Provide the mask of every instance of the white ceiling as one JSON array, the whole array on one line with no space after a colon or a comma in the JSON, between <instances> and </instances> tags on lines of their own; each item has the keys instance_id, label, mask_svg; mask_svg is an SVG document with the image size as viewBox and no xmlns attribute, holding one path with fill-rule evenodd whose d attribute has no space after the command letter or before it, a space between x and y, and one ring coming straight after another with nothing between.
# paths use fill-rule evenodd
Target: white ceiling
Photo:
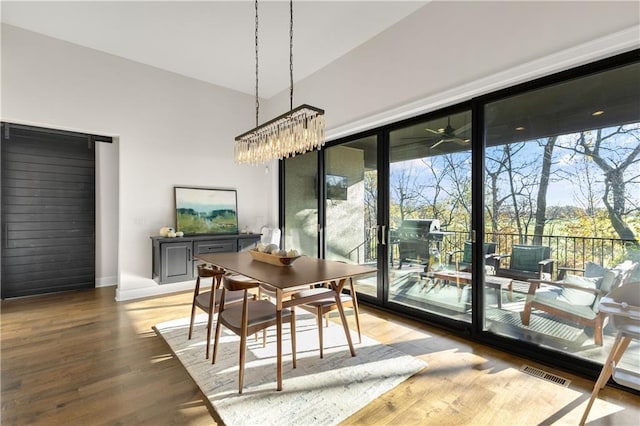
<instances>
[{"instance_id":1,"label":"white ceiling","mask_svg":"<svg viewBox=\"0 0 640 426\"><path fill-rule=\"evenodd\" d=\"M255 94L255 15L254 2L250 0L216 1L67 1L1 1L1 22L190 77L250 94ZM310 75L375 36L425 5L428 1L319 1L295 0L294 5L294 80L298 81ZM261 0L259 4L259 97L268 98L289 87L289 1Z\"/></svg>"}]
</instances>

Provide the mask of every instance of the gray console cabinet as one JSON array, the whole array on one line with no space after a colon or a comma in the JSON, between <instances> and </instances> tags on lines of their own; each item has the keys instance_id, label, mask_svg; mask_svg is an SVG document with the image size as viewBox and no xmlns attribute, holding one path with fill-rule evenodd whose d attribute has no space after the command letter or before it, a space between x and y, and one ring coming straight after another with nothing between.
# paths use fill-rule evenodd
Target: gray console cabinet
<instances>
[{"instance_id":1,"label":"gray console cabinet","mask_svg":"<svg viewBox=\"0 0 640 426\"><path fill-rule=\"evenodd\" d=\"M198 263L194 256L200 254L222 252L236 252L253 248L260 239L261 234L235 234L233 235L213 235L169 238L156 236L151 237L152 243L152 278L160 284L192 280L195 276L195 267Z\"/></svg>"},{"instance_id":2,"label":"gray console cabinet","mask_svg":"<svg viewBox=\"0 0 640 426\"><path fill-rule=\"evenodd\" d=\"M165 283L188 280L193 278L193 255L192 242L181 241L181 242L164 243L160 244L160 265L159 283Z\"/></svg>"}]
</instances>

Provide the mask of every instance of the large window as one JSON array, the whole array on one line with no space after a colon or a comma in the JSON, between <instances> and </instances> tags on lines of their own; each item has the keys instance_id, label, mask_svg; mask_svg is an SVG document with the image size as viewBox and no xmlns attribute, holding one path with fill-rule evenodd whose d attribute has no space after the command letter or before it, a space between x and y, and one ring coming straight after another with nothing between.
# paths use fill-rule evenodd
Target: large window
<instances>
[{"instance_id":1,"label":"large window","mask_svg":"<svg viewBox=\"0 0 640 426\"><path fill-rule=\"evenodd\" d=\"M284 227L288 243L301 247L305 254L317 255L316 247L322 247L327 258L378 265L379 274L357 283L361 300L463 331L467 335L577 371L597 373L610 350L617 330L597 308L602 297L618 287L640 279L640 151L640 65L636 51L490 94L460 104L329 143L318 157L316 152L285 160ZM621 363L637 371L640 347L636 342L629 347Z\"/></svg>"},{"instance_id":2,"label":"large window","mask_svg":"<svg viewBox=\"0 0 640 426\"><path fill-rule=\"evenodd\" d=\"M629 269L640 258L640 66L636 63L507 97L485 105L485 231L488 239L497 242L497 251L505 256L498 259L494 274L512 280L508 298L500 309L485 305L486 330L504 336L537 344L548 349L599 362L603 362L615 337L615 331L598 311L598 303L604 294L636 278ZM624 359L636 364L640 356L640 346L636 344L628 349ZM530 281L537 278L545 281Z\"/></svg>"}]
</instances>

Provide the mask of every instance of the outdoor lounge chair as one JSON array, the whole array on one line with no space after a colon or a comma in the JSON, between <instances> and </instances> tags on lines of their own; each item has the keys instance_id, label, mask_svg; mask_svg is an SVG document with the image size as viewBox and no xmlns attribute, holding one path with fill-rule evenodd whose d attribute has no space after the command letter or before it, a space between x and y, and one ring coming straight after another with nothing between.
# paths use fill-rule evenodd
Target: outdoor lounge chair
<instances>
[{"instance_id":1,"label":"outdoor lounge chair","mask_svg":"<svg viewBox=\"0 0 640 426\"><path fill-rule=\"evenodd\" d=\"M628 370L619 367L619 363L622 358L632 339L640 340L640 282L632 282L624 285L614 290L601 300L599 307L600 311L612 318L614 327L618 332L607 359L604 363L600 374L595 384L589 401L579 424L584 426L591 408L599 392L606 384L610 377L616 382L636 390L640 390L640 375L638 371Z\"/></svg>"},{"instance_id":2,"label":"outdoor lounge chair","mask_svg":"<svg viewBox=\"0 0 640 426\"><path fill-rule=\"evenodd\" d=\"M611 269L607 269L590 262L586 265L583 276L568 274L562 281L552 281L536 279L531 279L527 299L522 316L522 324L528 327L532 310L537 309L580 325L594 327L594 340L597 345L602 346L605 315L600 312L598 308L601 298L630 279L638 264L630 261L626 261Z\"/></svg>"},{"instance_id":3,"label":"outdoor lounge chair","mask_svg":"<svg viewBox=\"0 0 640 426\"><path fill-rule=\"evenodd\" d=\"M472 244L469 240L464 242L463 250L458 250L449 252L447 261L449 265L457 265L457 271L470 271L472 264ZM483 251L486 266L494 266L494 262L496 246L496 243L490 242L486 242ZM456 264L456 255L462 253L462 259Z\"/></svg>"},{"instance_id":4,"label":"outdoor lounge chair","mask_svg":"<svg viewBox=\"0 0 640 426\"><path fill-rule=\"evenodd\" d=\"M513 245L512 250L510 255L495 255L495 276L512 278L518 280L526 281L530 279L552 279L554 260L550 258L551 249L547 246L527 245ZM506 267L504 259L509 258L509 266Z\"/></svg>"}]
</instances>

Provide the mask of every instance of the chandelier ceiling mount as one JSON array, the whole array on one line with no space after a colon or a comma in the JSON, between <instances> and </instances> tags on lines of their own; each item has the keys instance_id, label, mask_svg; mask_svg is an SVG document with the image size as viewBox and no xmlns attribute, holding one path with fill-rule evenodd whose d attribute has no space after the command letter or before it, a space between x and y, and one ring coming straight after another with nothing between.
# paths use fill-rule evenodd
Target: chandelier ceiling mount
<instances>
[{"instance_id":1,"label":"chandelier ceiling mount","mask_svg":"<svg viewBox=\"0 0 640 426\"><path fill-rule=\"evenodd\" d=\"M258 0L255 0L255 43L256 73L255 97L256 113L256 127L240 135L235 138L235 163L259 164L275 159L283 159L315 149L320 149L324 144L324 110L305 104L293 108L293 0L290 0L289 56L290 62L290 110L283 114L259 126L258 65Z\"/></svg>"}]
</instances>

